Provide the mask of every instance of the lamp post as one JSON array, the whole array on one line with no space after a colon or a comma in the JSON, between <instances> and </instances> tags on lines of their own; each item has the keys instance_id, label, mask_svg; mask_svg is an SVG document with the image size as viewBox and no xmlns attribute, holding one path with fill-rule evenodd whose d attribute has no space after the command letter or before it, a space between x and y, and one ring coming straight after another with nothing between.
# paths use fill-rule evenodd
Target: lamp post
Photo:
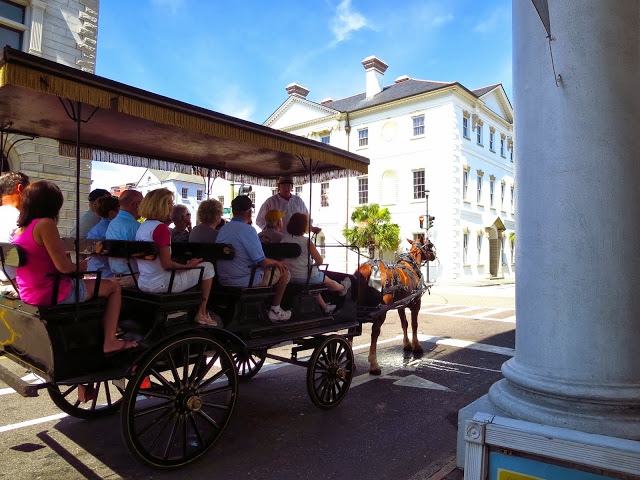
<instances>
[{"instance_id":1,"label":"lamp post","mask_svg":"<svg viewBox=\"0 0 640 480\"><path fill-rule=\"evenodd\" d=\"M425 189L425 195L426 215L425 236L425 240L429 241L428 240L428 232L430 223L429 210L429 195L430 191ZM427 284L429 281L429 262L427 262L426 269L426 278Z\"/></svg>"}]
</instances>

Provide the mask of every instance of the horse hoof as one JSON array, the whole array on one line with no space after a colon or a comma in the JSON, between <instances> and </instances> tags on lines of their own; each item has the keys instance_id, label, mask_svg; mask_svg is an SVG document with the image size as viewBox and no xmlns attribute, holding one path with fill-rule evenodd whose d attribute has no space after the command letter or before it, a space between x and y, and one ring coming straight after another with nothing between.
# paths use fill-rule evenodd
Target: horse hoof
<instances>
[{"instance_id":1,"label":"horse hoof","mask_svg":"<svg viewBox=\"0 0 640 480\"><path fill-rule=\"evenodd\" d=\"M424 351L422 347L423 346L419 346L413 349L414 356L415 355L421 355L425 352Z\"/></svg>"},{"instance_id":2,"label":"horse hoof","mask_svg":"<svg viewBox=\"0 0 640 480\"><path fill-rule=\"evenodd\" d=\"M412 351L413 349L411 345L409 344L405 345L404 345L403 349L405 350L403 351Z\"/></svg>"},{"instance_id":3,"label":"horse hoof","mask_svg":"<svg viewBox=\"0 0 640 480\"><path fill-rule=\"evenodd\" d=\"M379 368L377 369L370 369L369 374L372 375L381 375L381 369Z\"/></svg>"}]
</instances>

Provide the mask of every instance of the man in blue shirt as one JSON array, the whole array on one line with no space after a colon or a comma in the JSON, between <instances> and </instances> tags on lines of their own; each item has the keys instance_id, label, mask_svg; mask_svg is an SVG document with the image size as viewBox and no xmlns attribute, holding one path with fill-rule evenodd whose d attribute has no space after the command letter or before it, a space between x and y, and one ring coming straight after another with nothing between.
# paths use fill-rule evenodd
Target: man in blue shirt
<instances>
[{"instance_id":1,"label":"man in blue shirt","mask_svg":"<svg viewBox=\"0 0 640 480\"><path fill-rule=\"evenodd\" d=\"M138 208L143 198L143 194L135 190L126 190L119 196L120 210L117 216L110 222L106 232L105 239L120 240L127 240L134 241L136 236L137 231L141 224L137 221L140 217L138 212ZM110 268L114 274L125 275L130 273L126 260L113 258L109 258L109 264ZM137 265L132 259L132 266L137 272Z\"/></svg>"},{"instance_id":2,"label":"man in blue shirt","mask_svg":"<svg viewBox=\"0 0 640 480\"><path fill-rule=\"evenodd\" d=\"M275 286L275 294L267 316L273 322L281 322L289 319L292 311L280 309L280 304L289 279L288 267L282 262L266 258L263 251L261 242L255 229L250 225L252 218L252 203L248 196L240 195L231 202L233 219L221 228L216 239L216 243L224 243L233 245L235 253L233 260L218 260L216 264L216 273L221 284L227 286L236 286L245 287L249 285L251 274L251 266L256 264L260 266L256 271L252 286L266 286L270 284Z\"/></svg>"}]
</instances>

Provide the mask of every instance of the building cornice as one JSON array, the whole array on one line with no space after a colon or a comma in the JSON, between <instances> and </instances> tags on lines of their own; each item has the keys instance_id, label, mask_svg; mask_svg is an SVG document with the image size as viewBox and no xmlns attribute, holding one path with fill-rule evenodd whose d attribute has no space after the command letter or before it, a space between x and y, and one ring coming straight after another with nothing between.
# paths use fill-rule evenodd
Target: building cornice
<instances>
[{"instance_id":1,"label":"building cornice","mask_svg":"<svg viewBox=\"0 0 640 480\"><path fill-rule=\"evenodd\" d=\"M513 124L490 109L485 105L483 101L458 84L453 85L399 99L389 102L355 111L348 112L351 121L353 120L393 108L449 95L457 95L473 105L476 110L480 109L483 116L489 116L494 123L500 123L506 130L513 130ZM346 119L346 112L339 112L335 110L324 107L325 111L335 113L329 117L323 117L281 128L282 131L290 132L301 128L308 127L334 118L341 120ZM277 117L281 115L292 102L286 101L281 107L268 121L267 126L273 123ZM322 105L307 101L308 105L322 110ZM298 97L294 100L304 103Z\"/></svg>"}]
</instances>

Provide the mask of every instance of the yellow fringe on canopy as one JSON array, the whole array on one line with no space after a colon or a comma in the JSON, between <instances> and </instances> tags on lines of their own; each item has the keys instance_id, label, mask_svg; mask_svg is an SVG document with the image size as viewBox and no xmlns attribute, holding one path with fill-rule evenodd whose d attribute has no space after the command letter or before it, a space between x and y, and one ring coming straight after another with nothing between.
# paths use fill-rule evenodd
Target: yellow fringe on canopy
<instances>
[{"instance_id":1,"label":"yellow fringe on canopy","mask_svg":"<svg viewBox=\"0 0 640 480\"><path fill-rule=\"evenodd\" d=\"M46 74L29 67L14 63L6 62L0 68L0 87L7 85L12 85L31 89L37 91L102 108L109 108L114 94L99 88L92 87L72 80Z\"/></svg>"},{"instance_id":2,"label":"yellow fringe on canopy","mask_svg":"<svg viewBox=\"0 0 640 480\"><path fill-rule=\"evenodd\" d=\"M250 145L255 147L287 153L305 158L313 158L313 160L364 173L367 173L367 165L345 158L341 155L295 143L266 135L237 126L226 124L188 113L181 112L162 106L152 104L127 97L118 97L118 111L126 114L156 122Z\"/></svg>"}]
</instances>

